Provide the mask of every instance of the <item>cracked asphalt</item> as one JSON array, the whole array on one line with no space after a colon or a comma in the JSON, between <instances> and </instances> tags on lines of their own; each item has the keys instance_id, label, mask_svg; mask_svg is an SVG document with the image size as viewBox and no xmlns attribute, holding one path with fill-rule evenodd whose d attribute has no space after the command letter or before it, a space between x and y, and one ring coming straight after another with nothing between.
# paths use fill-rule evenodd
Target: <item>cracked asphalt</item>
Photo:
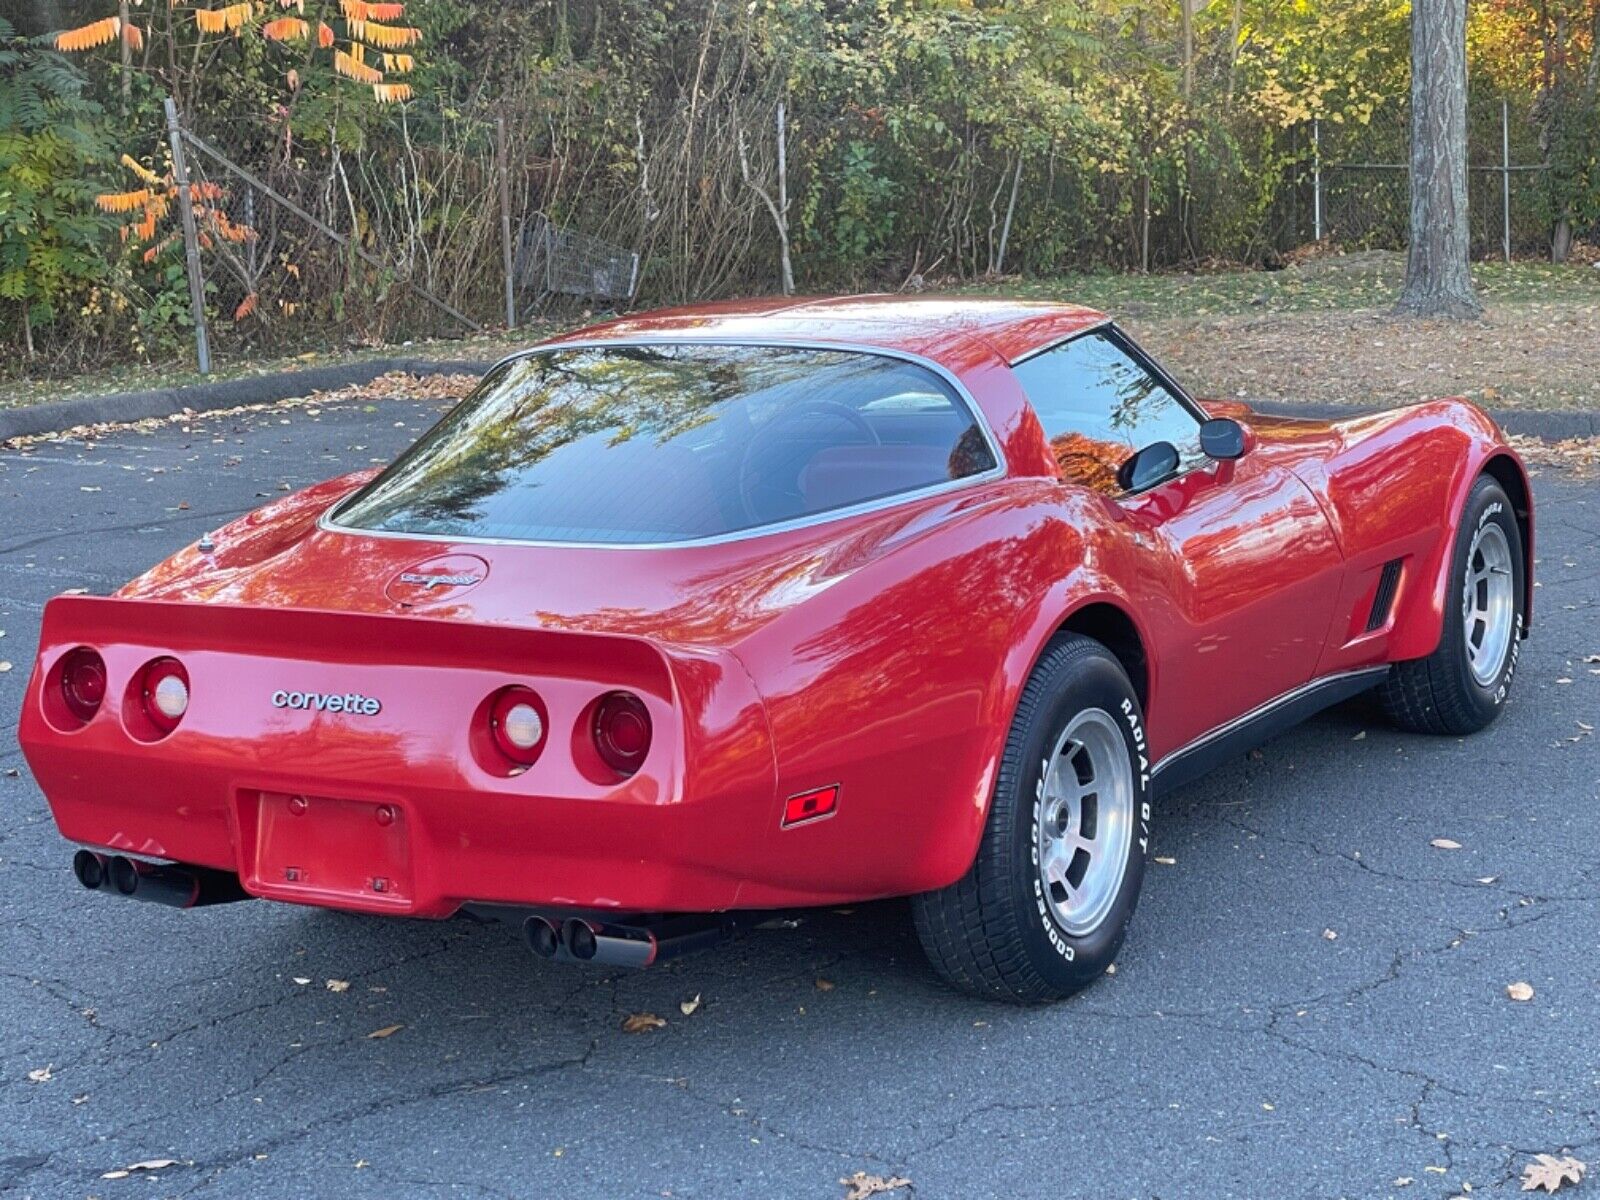
<instances>
[{"instance_id":1,"label":"cracked asphalt","mask_svg":"<svg viewBox=\"0 0 1600 1200\"><path fill-rule=\"evenodd\" d=\"M1164 801L1156 812L1154 866L1118 971L1072 1003L1025 1011L958 998L933 980L898 902L821 915L797 929L753 931L718 949L637 974L538 963L506 928L363 918L259 902L183 913L82 892L14 738L44 600L69 587L104 593L161 556L280 491L390 456L430 422L437 405L399 402L269 410L0 452L0 656L16 666L0 676L0 1193L7 1197L740 1198L838 1198L847 1175L905 1176L919 1198L1449 1197L1511 1195L1531 1154L1569 1152L1596 1165L1577 1197L1600 1185L1600 742L1578 723L1600 727L1600 601L1600 486L1547 471L1537 479L1541 589L1512 704L1496 728L1466 741L1397 735L1361 700L1339 707ZM654 1033L622 1033L625 1016L648 1010L668 1020ZM107 1180L104 1174L163 1158L176 1165ZM1521 979L1536 989L1532 1002L1510 1002L1505 986Z\"/></svg>"}]
</instances>

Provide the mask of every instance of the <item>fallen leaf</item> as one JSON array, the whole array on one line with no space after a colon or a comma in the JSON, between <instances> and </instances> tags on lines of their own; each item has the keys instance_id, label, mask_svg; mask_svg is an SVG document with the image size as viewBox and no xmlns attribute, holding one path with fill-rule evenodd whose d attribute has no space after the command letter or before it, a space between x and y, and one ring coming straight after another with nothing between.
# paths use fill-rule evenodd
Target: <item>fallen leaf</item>
<instances>
[{"instance_id":1,"label":"fallen leaf","mask_svg":"<svg viewBox=\"0 0 1600 1200\"><path fill-rule=\"evenodd\" d=\"M621 1026L623 1032L633 1034L646 1033L665 1026L667 1023L665 1019L647 1011L626 1016Z\"/></svg>"},{"instance_id":2,"label":"fallen leaf","mask_svg":"<svg viewBox=\"0 0 1600 1200\"><path fill-rule=\"evenodd\" d=\"M1485 885L1491 885L1497 881L1499 877L1492 875L1490 876L1476 878L1476 882Z\"/></svg>"},{"instance_id":3,"label":"fallen leaf","mask_svg":"<svg viewBox=\"0 0 1600 1200\"><path fill-rule=\"evenodd\" d=\"M1438 849L1450 851L1459 850L1462 848L1461 844L1451 839L1442 837L1431 839L1430 845Z\"/></svg>"},{"instance_id":4,"label":"fallen leaf","mask_svg":"<svg viewBox=\"0 0 1600 1200\"><path fill-rule=\"evenodd\" d=\"M375 1030L367 1035L368 1039L383 1039L391 1036L405 1027L403 1024L395 1024Z\"/></svg>"},{"instance_id":5,"label":"fallen leaf","mask_svg":"<svg viewBox=\"0 0 1600 1200\"><path fill-rule=\"evenodd\" d=\"M348 981L339 979L327 979L325 986L330 992L339 993L345 992L349 989L350 985Z\"/></svg>"},{"instance_id":6,"label":"fallen leaf","mask_svg":"<svg viewBox=\"0 0 1600 1200\"><path fill-rule=\"evenodd\" d=\"M1586 1163L1569 1156L1560 1158L1547 1154L1539 1154L1523 1169L1522 1190L1529 1191L1541 1189L1553 1194L1566 1183L1580 1184L1587 1169Z\"/></svg>"},{"instance_id":7,"label":"fallen leaf","mask_svg":"<svg viewBox=\"0 0 1600 1200\"><path fill-rule=\"evenodd\" d=\"M1367 735L1365 730L1364 730L1358 732L1350 739L1354 741L1364 740Z\"/></svg>"},{"instance_id":8,"label":"fallen leaf","mask_svg":"<svg viewBox=\"0 0 1600 1200\"><path fill-rule=\"evenodd\" d=\"M154 1159L134 1163L120 1170L115 1170L102 1174L101 1179L112 1180L126 1178L134 1172L150 1172L159 1171L177 1165L179 1161L172 1159Z\"/></svg>"},{"instance_id":9,"label":"fallen leaf","mask_svg":"<svg viewBox=\"0 0 1600 1200\"><path fill-rule=\"evenodd\" d=\"M297 985L304 986L309 985L312 980L308 977L293 977L292 982Z\"/></svg>"},{"instance_id":10,"label":"fallen leaf","mask_svg":"<svg viewBox=\"0 0 1600 1200\"><path fill-rule=\"evenodd\" d=\"M831 981L825 978L818 977L815 981L815 986L817 990L825 992L833 990L836 985Z\"/></svg>"},{"instance_id":11,"label":"fallen leaf","mask_svg":"<svg viewBox=\"0 0 1600 1200\"><path fill-rule=\"evenodd\" d=\"M27 1072L27 1078L34 1083L44 1083L50 1081L53 1077L52 1064L47 1064L46 1067Z\"/></svg>"},{"instance_id":12,"label":"fallen leaf","mask_svg":"<svg viewBox=\"0 0 1600 1200\"><path fill-rule=\"evenodd\" d=\"M886 1178L859 1171L846 1178L838 1180L846 1189L844 1200L868 1200L872 1196L910 1188L912 1184L909 1178L894 1176Z\"/></svg>"},{"instance_id":13,"label":"fallen leaf","mask_svg":"<svg viewBox=\"0 0 1600 1200\"><path fill-rule=\"evenodd\" d=\"M701 1003L701 996L698 992L692 999L684 1001L679 1004L680 1012L685 1016L690 1016L697 1010Z\"/></svg>"},{"instance_id":14,"label":"fallen leaf","mask_svg":"<svg viewBox=\"0 0 1600 1200\"><path fill-rule=\"evenodd\" d=\"M1535 993L1531 985L1523 981L1517 981L1507 985L1506 994L1511 1000L1521 1002L1531 1001Z\"/></svg>"},{"instance_id":15,"label":"fallen leaf","mask_svg":"<svg viewBox=\"0 0 1600 1200\"><path fill-rule=\"evenodd\" d=\"M13 668L13 664L8 661L0 661L0 673L10 672Z\"/></svg>"},{"instance_id":16,"label":"fallen leaf","mask_svg":"<svg viewBox=\"0 0 1600 1200\"><path fill-rule=\"evenodd\" d=\"M1339 936L1337 932L1330 928L1325 928L1322 932L1323 939L1331 941L1336 940Z\"/></svg>"},{"instance_id":17,"label":"fallen leaf","mask_svg":"<svg viewBox=\"0 0 1600 1200\"><path fill-rule=\"evenodd\" d=\"M1408 1186L1415 1182L1413 1177L1402 1176L1395 1178L1392 1182L1392 1186L1399 1188Z\"/></svg>"}]
</instances>

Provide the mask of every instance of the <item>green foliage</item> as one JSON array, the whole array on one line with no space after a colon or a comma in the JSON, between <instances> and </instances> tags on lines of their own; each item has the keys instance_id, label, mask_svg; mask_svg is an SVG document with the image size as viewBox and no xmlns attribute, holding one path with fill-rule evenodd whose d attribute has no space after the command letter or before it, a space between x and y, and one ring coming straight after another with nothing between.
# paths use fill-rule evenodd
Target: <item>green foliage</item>
<instances>
[{"instance_id":1,"label":"green foliage","mask_svg":"<svg viewBox=\"0 0 1600 1200\"><path fill-rule=\"evenodd\" d=\"M101 108L83 96L83 79L62 57L17 39L11 24L0 17L0 300L10 301L8 319L19 317L30 333L71 309L105 274L105 244L112 224L96 214L92 174L110 158ZM22 337L7 339L18 346Z\"/></svg>"}]
</instances>

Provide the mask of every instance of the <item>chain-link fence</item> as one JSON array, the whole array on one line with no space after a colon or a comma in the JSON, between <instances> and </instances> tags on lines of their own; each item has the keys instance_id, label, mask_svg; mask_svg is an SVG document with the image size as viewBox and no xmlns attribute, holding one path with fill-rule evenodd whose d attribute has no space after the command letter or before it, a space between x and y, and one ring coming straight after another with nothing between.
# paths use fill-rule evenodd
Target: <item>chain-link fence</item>
<instances>
[{"instance_id":1,"label":"chain-link fence","mask_svg":"<svg viewBox=\"0 0 1600 1200\"><path fill-rule=\"evenodd\" d=\"M1295 228L1298 240L1326 238L1347 249L1403 249L1407 243L1409 223L1409 105L1403 98L1379 108L1365 124L1316 121L1311 124L1299 186L1309 192ZM1550 231L1544 163L1535 124L1524 103L1488 96L1473 96L1468 109L1469 216L1473 257L1504 257L1548 251Z\"/></svg>"}]
</instances>

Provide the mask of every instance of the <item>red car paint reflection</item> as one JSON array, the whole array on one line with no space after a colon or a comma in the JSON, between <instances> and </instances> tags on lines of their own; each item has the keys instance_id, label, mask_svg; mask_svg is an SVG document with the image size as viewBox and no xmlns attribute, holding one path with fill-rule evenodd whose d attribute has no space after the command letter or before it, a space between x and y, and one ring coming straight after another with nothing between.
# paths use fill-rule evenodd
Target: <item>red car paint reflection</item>
<instances>
[{"instance_id":1,"label":"red car paint reflection","mask_svg":"<svg viewBox=\"0 0 1600 1200\"><path fill-rule=\"evenodd\" d=\"M1028 302L866 298L712 305L618 320L557 341L625 345L681 341L818 344L897 352L937 366L970 398L1004 461L966 484L788 528L656 548L511 544L360 533L323 519L373 475L358 472L274 502L215 533L215 550L185 549L108 598L61 597L48 604L20 740L64 836L89 846L235 873L252 895L366 911L444 917L468 902L665 912L815 905L921 892L951 884L971 865L1017 694L1042 648L1058 630L1110 631L1144 705L1152 767L1207 732L1319 677L1428 653L1440 636L1450 531L1473 479L1487 468L1503 480L1530 538L1527 480L1493 422L1454 399L1335 422L1262 417L1236 404L1209 408L1249 424L1251 448L1240 460L1207 463L1133 496L1115 491L1102 447L1053 445L1009 364L1106 323L1089 309ZM527 766L498 759L481 723L488 699L511 685L530 689L543 707L546 744ZM161 737L134 735L139 670L163 656L183 663L191 697L181 723ZM596 706L620 690L647 713L650 738L637 769L626 775L595 751ZM63 660L85 646L104 658L104 700L88 721L66 721L51 698ZM374 698L377 712L273 706L277 691ZM1404 563L1391 616L1372 632L1366 620L1384 563ZM828 796L825 820L785 805L811 794Z\"/></svg>"}]
</instances>

